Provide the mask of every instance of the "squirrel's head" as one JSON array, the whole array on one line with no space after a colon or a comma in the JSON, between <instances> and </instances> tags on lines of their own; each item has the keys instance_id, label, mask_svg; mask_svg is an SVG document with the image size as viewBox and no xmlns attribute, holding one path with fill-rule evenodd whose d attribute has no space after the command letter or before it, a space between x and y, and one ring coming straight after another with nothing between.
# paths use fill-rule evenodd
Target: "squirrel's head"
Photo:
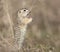
<instances>
[{"instance_id":1,"label":"squirrel's head","mask_svg":"<svg viewBox=\"0 0 60 52\"><path fill-rule=\"evenodd\" d=\"M30 11L26 9L23 9L18 11L18 16L20 20L23 24L28 24L33 20L31 19L33 18L29 17L28 16L30 12Z\"/></svg>"}]
</instances>

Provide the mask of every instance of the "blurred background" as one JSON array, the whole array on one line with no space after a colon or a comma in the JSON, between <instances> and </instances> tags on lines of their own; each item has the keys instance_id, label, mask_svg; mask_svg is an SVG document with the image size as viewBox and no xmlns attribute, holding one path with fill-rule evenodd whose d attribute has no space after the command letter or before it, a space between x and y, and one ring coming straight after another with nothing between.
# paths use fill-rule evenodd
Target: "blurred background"
<instances>
[{"instance_id":1,"label":"blurred background","mask_svg":"<svg viewBox=\"0 0 60 52\"><path fill-rule=\"evenodd\" d=\"M31 16L33 19L33 20L28 26L24 42L23 41L23 45L20 52L60 52L60 0L0 0L0 52L16 52L16 48L12 45L14 45L14 41L13 37L14 39L13 27L11 26L14 26L12 25L16 23L17 11L22 8L26 8L30 10L31 8ZM6 7L7 5L8 7L9 8Z\"/></svg>"}]
</instances>

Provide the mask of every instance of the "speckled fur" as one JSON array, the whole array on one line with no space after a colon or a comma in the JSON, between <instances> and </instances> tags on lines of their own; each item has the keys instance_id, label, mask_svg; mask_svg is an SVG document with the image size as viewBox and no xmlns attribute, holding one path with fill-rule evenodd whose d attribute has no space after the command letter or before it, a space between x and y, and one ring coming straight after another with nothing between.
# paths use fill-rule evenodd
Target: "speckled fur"
<instances>
[{"instance_id":1,"label":"speckled fur","mask_svg":"<svg viewBox=\"0 0 60 52\"><path fill-rule=\"evenodd\" d=\"M19 48L17 49L20 49L24 40L25 35L26 31L27 25L28 24L32 21L32 18L28 18L27 15L29 12L27 9L23 9L19 11L18 12L18 23L14 29L15 29L15 37L16 43L17 43ZM27 11L24 11L25 10Z\"/></svg>"}]
</instances>

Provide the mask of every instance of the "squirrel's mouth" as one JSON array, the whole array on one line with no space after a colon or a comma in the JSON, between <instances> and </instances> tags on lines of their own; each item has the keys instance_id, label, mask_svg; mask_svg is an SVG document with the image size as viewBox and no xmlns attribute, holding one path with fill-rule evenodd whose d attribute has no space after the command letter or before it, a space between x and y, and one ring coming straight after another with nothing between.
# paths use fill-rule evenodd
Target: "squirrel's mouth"
<instances>
[{"instance_id":1,"label":"squirrel's mouth","mask_svg":"<svg viewBox=\"0 0 60 52\"><path fill-rule=\"evenodd\" d=\"M27 13L27 18L32 18L31 15L31 11L29 11L28 15Z\"/></svg>"},{"instance_id":2,"label":"squirrel's mouth","mask_svg":"<svg viewBox=\"0 0 60 52\"><path fill-rule=\"evenodd\" d=\"M27 16L31 13L30 10L27 14Z\"/></svg>"}]
</instances>

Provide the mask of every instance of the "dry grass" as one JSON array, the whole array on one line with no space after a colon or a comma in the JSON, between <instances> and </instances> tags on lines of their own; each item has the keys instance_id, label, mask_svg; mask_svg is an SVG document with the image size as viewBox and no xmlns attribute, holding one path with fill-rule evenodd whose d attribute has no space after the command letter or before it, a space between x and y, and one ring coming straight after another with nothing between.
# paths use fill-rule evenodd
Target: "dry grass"
<instances>
[{"instance_id":1,"label":"dry grass","mask_svg":"<svg viewBox=\"0 0 60 52\"><path fill-rule=\"evenodd\" d=\"M17 10L23 8L29 8L27 9L31 10L31 17L33 17L33 20L31 24L28 25L30 26L28 26L26 35L25 40L23 44L23 47L22 47L20 52L60 52L60 5L59 7L60 3L60 0L25 0L26 3L24 7L22 4L23 0L5 0L7 1L3 0L0 0L0 45L0 52L14 52L12 51L17 52L17 45L13 42L15 42L14 37L14 33L12 25L12 21L15 26L17 21L16 20L17 15L16 14ZM7 6L9 7L6 9L6 5L8 5ZM5 1L3 2L1 2L1 1ZM5 3L5 5L2 3ZM8 2L6 3L4 2Z\"/></svg>"}]
</instances>

